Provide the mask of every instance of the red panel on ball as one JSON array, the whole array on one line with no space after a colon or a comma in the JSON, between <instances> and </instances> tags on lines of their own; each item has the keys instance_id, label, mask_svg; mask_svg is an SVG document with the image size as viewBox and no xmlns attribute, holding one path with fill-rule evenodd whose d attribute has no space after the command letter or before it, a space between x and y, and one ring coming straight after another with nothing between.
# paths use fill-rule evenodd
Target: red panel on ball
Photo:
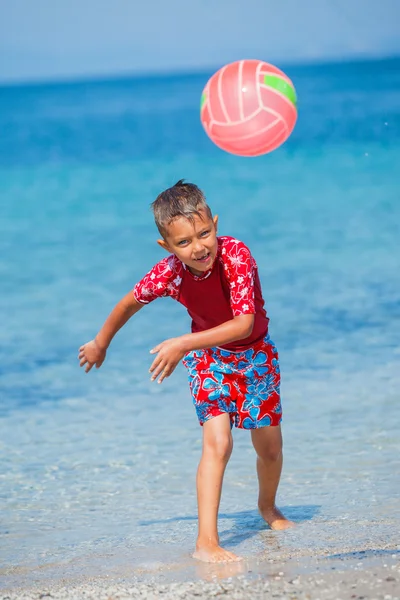
<instances>
[{"instance_id":1,"label":"red panel on ball","mask_svg":"<svg viewBox=\"0 0 400 600\"><path fill-rule=\"evenodd\" d=\"M248 121L239 122L235 124L224 124L212 123L210 134L212 138L217 137L222 141L230 143L236 140L245 139L257 134L261 131L266 131L272 127L273 123L277 121L277 116L265 111L260 112Z\"/></svg>"},{"instance_id":2,"label":"red panel on ball","mask_svg":"<svg viewBox=\"0 0 400 600\"><path fill-rule=\"evenodd\" d=\"M214 142L223 149L234 154L246 156L253 156L263 154L268 151L272 150L276 143L281 143L282 138L286 139L286 129L282 121L275 121L271 128L268 130L269 138L266 140L265 131L256 131L249 135L230 140L222 139L217 136L213 137Z\"/></svg>"},{"instance_id":3,"label":"red panel on ball","mask_svg":"<svg viewBox=\"0 0 400 600\"><path fill-rule=\"evenodd\" d=\"M259 73L263 81L263 79L265 74L274 74L279 76L290 84L293 85L293 84L289 78L283 71L276 67L268 63L265 63L261 61L258 61L260 65Z\"/></svg>"},{"instance_id":4,"label":"red panel on ball","mask_svg":"<svg viewBox=\"0 0 400 600\"><path fill-rule=\"evenodd\" d=\"M226 117L222 106L220 101L218 87L218 80L219 74L215 74L209 81L207 93L207 102L209 105L209 109L212 120L219 122L226 122Z\"/></svg>"},{"instance_id":5,"label":"red panel on ball","mask_svg":"<svg viewBox=\"0 0 400 600\"><path fill-rule=\"evenodd\" d=\"M256 112L260 107L259 97L257 88L258 84L256 74L259 61L252 61L242 61L242 73L241 90L243 110L243 118L247 118Z\"/></svg>"},{"instance_id":6,"label":"red panel on ball","mask_svg":"<svg viewBox=\"0 0 400 600\"><path fill-rule=\"evenodd\" d=\"M219 72L220 74L218 79L219 89L219 96L225 107L227 115L229 121L235 122L239 122L242 118L240 114L240 92L238 84L239 70L239 63L231 63Z\"/></svg>"},{"instance_id":7,"label":"red panel on ball","mask_svg":"<svg viewBox=\"0 0 400 600\"><path fill-rule=\"evenodd\" d=\"M262 106L280 115L286 123L290 132L291 132L294 127L297 117L297 112L295 106L287 99L276 91L261 85L260 88L260 95L262 102Z\"/></svg>"}]
</instances>

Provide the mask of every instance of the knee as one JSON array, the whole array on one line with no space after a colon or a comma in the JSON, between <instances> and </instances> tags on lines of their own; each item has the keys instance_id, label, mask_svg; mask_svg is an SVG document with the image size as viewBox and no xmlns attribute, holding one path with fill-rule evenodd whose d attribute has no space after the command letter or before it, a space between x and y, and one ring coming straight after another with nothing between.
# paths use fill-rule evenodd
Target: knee
<instances>
[{"instance_id":1,"label":"knee","mask_svg":"<svg viewBox=\"0 0 400 600\"><path fill-rule=\"evenodd\" d=\"M258 453L259 458L265 462L278 462L282 457L282 446L279 444L273 445L264 447L261 452Z\"/></svg>"},{"instance_id":2,"label":"knee","mask_svg":"<svg viewBox=\"0 0 400 600\"><path fill-rule=\"evenodd\" d=\"M218 460L222 462L226 462L229 460L233 447L233 443L231 434L220 434L211 437L204 441L204 446L203 451L206 455L211 456L214 460Z\"/></svg>"}]
</instances>

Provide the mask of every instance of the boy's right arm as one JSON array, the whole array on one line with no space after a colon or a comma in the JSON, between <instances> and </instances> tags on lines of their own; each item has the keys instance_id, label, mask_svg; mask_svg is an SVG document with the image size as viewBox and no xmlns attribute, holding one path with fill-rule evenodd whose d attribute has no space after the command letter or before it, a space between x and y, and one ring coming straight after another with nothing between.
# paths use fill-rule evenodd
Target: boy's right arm
<instances>
[{"instance_id":1,"label":"boy's right arm","mask_svg":"<svg viewBox=\"0 0 400 600\"><path fill-rule=\"evenodd\" d=\"M85 372L88 373L95 364L98 369L102 364L106 356L107 349L111 341L119 329L135 314L145 305L136 300L131 290L114 308L108 317L100 330L94 339L80 347L79 352L80 367L86 365Z\"/></svg>"}]
</instances>

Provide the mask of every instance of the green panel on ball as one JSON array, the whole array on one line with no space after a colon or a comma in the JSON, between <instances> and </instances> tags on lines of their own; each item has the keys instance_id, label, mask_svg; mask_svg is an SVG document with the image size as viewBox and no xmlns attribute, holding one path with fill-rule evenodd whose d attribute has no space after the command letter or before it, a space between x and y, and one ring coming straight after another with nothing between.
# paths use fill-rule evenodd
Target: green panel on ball
<instances>
[{"instance_id":1,"label":"green panel on ball","mask_svg":"<svg viewBox=\"0 0 400 600\"><path fill-rule=\"evenodd\" d=\"M275 75L264 75L264 84L269 86L275 89L284 95L287 99L293 103L296 108L297 100L296 93L293 87L285 80Z\"/></svg>"},{"instance_id":2,"label":"green panel on ball","mask_svg":"<svg viewBox=\"0 0 400 600\"><path fill-rule=\"evenodd\" d=\"M200 107L200 109L201 111L205 103L207 98L206 93L202 93Z\"/></svg>"}]
</instances>

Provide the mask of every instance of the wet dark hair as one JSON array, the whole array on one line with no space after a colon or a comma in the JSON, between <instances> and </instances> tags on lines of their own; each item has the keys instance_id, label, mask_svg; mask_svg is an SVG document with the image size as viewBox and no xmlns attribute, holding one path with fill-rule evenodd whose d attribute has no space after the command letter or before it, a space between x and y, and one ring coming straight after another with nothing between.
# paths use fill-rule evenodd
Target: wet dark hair
<instances>
[{"instance_id":1,"label":"wet dark hair","mask_svg":"<svg viewBox=\"0 0 400 600\"><path fill-rule=\"evenodd\" d=\"M173 186L160 193L156 199L151 205L157 227L161 235L166 238L168 225L176 218L183 217L193 222L195 216L202 218L203 216L200 211L203 210L209 218L213 218L211 210L207 204L204 194L195 184L189 183L185 183L182 178Z\"/></svg>"}]
</instances>

